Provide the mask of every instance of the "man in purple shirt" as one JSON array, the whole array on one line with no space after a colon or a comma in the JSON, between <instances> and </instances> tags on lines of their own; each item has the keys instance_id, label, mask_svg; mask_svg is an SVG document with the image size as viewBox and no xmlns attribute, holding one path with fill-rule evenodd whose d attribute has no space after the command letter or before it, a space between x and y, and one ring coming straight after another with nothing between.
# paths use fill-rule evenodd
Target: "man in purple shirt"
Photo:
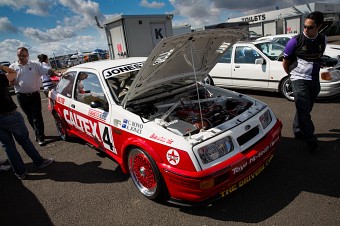
<instances>
[{"instance_id":1,"label":"man in purple shirt","mask_svg":"<svg viewBox=\"0 0 340 226\"><path fill-rule=\"evenodd\" d=\"M321 64L321 57L325 49L327 41L325 35L319 34L319 30L323 22L324 18L323 13L316 11L308 15L304 22L304 32L294 37L288 42L284 51L283 67L286 73L290 75L290 79L292 83L292 87L296 109L293 125L293 131L296 138L305 140L310 151L314 151L318 149L317 137L314 134L315 128L311 118L311 112L316 99L320 91L319 75Z\"/></svg>"}]
</instances>

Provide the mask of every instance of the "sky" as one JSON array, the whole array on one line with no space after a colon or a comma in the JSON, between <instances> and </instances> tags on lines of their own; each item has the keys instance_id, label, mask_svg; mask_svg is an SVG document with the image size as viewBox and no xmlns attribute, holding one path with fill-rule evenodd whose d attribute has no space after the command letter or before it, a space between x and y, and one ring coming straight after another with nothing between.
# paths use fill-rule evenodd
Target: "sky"
<instances>
[{"instance_id":1,"label":"sky","mask_svg":"<svg viewBox=\"0 0 340 226\"><path fill-rule=\"evenodd\" d=\"M190 0L28 0L0 0L0 61L8 61L12 63L17 60L16 54L17 48L23 46L29 49L30 60L36 60L38 55L44 53L50 57L81 52L90 52L97 48L108 50L105 31L97 26L96 20L94 19L95 15L101 25L115 17L121 15L169 14L173 14L172 26L190 25L193 28L201 28L204 26L226 22L228 18L234 18L273 10L277 7L281 9L297 5L315 2L306 0ZM318 1L318 2L337 3L339 0Z\"/></svg>"}]
</instances>

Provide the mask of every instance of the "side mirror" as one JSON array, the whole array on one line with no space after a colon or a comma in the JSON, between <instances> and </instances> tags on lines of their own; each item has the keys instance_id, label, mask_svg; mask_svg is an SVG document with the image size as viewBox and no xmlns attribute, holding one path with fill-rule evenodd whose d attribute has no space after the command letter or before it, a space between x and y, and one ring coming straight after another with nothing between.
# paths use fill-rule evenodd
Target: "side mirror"
<instances>
[{"instance_id":1,"label":"side mirror","mask_svg":"<svg viewBox=\"0 0 340 226\"><path fill-rule=\"evenodd\" d=\"M263 58L259 58L255 60L255 64L262 64L260 65L265 64L265 62Z\"/></svg>"}]
</instances>

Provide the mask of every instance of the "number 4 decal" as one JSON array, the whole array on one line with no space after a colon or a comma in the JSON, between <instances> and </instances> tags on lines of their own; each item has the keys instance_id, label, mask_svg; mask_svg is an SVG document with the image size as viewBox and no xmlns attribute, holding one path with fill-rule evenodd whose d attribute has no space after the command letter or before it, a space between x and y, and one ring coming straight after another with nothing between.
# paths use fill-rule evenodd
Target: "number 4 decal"
<instances>
[{"instance_id":1,"label":"number 4 decal","mask_svg":"<svg viewBox=\"0 0 340 226\"><path fill-rule=\"evenodd\" d=\"M99 126L100 132L102 138L103 144L106 149L110 150L116 154L117 154L116 148L114 147L112 135L112 131L111 127L109 127L104 124L99 122Z\"/></svg>"}]
</instances>

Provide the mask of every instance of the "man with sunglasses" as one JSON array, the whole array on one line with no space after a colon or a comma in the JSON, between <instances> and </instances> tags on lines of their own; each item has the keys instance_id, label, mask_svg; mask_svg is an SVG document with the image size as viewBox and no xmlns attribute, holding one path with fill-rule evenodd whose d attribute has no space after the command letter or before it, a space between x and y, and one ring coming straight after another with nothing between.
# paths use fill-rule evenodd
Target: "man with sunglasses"
<instances>
[{"instance_id":1,"label":"man with sunglasses","mask_svg":"<svg viewBox=\"0 0 340 226\"><path fill-rule=\"evenodd\" d=\"M36 141L38 141L39 145L42 146L45 144L44 123L42 115L42 109L40 93L41 79L40 80L41 75L47 74L52 75L58 75L53 71L43 67L40 63L31 61L29 59L29 53L27 48L23 47L19 47L17 50L18 61L9 66L16 71L17 75L16 80L10 85L14 85L15 93L16 93L18 102L21 108L26 115L29 123L35 131Z\"/></svg>"},{"instance_id":2,"label":"man with sunglasses","mask_svg":"<svg viewBox=\"0 0 340 226\"><path fill-rule=\"evenodd\" d=\"M311 112L316 99L320 91L320 87L319 74L321 66L321 57L325 49L327 41L325 35L319 34L319 30L323 22L324 18L323 13L316 11L309 14L304 21L304 28L303 33L292 38L287 44L284 51L283 67L286 72L290 76L296 109L293 125L293 130L295 138L305 140L310 151L314 151L318 149L317 137L314 134L315 128L311 118Z\"/></svg>"}]
</instances>

